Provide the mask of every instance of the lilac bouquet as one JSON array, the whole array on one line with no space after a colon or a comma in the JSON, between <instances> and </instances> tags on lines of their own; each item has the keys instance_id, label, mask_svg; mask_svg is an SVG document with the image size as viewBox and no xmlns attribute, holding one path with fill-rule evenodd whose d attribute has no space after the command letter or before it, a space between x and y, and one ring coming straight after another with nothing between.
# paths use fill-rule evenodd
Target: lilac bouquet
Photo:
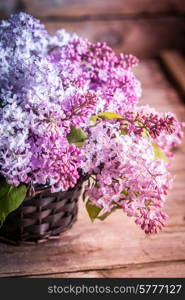
<instances>
[{"instance_id":1,"label":"lilac bouquet","mask_svg":"<svg viewBox=\"0 0 185 300\"><path fill-rule=\"evenodd\" d=\"M172 155L171 148L180 144L183 135L182 130L182 125L172 113L159 113L148 106L138 106L138 102L141 95L141 86L132 71L132 67L137 66L138 60L131 55L121 54L117 57L113 50L104 43L92 43L79 37L75 34L71 35L63 30L56 32L55 36L50 36L38 20L24 13L20 13L1 23L0 28L0 174L0 219L2 223L7 215L21 204L27 194L37 184L51 186L51 192L66 191L75 186L80 176L88 175L89 179L83 194L86 207L91 220L99 219L104 220L109 214L118 209L122 209L128 216L133 216L136 223L147 233L157 232L165 225L166 215L163 209L165 199L172 182L172 177L168 170L169 162Z\"/></svg>"}]
</instances>

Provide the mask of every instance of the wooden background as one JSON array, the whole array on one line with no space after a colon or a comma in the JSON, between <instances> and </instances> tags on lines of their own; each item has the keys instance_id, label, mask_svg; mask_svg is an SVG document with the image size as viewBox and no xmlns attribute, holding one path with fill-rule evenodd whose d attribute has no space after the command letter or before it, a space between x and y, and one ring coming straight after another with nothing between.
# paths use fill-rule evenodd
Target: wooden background
<instances>
[{"instance_id":1,"label":"wooden background","mask_svg":"<svg viewBox=\"0 0 185 300\"><path fill-rule=\"evenodd\" d=\"M11 0L0 0L0 18L9 16L11 12L25 11L39 18L44 22L51 33L60 28L64 27L71 32L75 32L94 41L105 41L117 51L131 52L140 57L149 57L156 56L161 49L178 47L183 48L185 44L185 0L102 0Z\"/></svg>"},{"instance_id":2,"label":"wooden background","mask_svg":"<svg viewBox=\"0 0 185 300\"><path fill-rule=\"evenodd\" d=\"M185 277L185 209L185 167L184 163L185 145L185 140L180 148L175 151L176 155L173 162L172 171L176 176L173 189L169 193L166 205L166 210L169 215L168 226L158 235L147 236L135 225L132 219L125 216L119 211L103 222L98 221L91 225L81 202L78 221L73 228L60 239L43 244L17 247L4 244L0 244L0 277L113 277ZM174 48L184 51L185 41L185 0L179 0L98 0L69 0L0 0L0 18L7 18L11 13L22 10L40 18L45 23L48 30L52 33L57 29L64 27L71 32L75 32L94 41L105 41L117 51L130 52L140 57L141 63L135 70L137 77L141 80L143 87L142 105L147 103L161 111L173 111L181 121L185 121L185 106L178 92L173 85L167 78L158 58L160 51L169 48Z\"/></svg>"}]
</instances>

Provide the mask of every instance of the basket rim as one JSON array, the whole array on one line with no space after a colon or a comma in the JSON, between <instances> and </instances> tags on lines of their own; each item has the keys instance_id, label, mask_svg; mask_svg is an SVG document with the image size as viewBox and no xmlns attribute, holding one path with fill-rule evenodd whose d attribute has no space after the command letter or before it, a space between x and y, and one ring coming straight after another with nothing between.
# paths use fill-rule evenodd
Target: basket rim
<instances>
[{"instance_id":1,"label":"basket rim","mask_svg":"<svg viewBox=\"0 0 185 300\"><path fill-rule=\"evenodd\" d=\"M26 193L25 201L28 197L29 198L36 196L40 194L47 193L51 193L51 186L42 184L34 184L30 186L28 186L27 195ZM74 187L72 187L65 191L57 191L51 194L55 194L59 193L64 194L68 192L73 191L75 189L85 181L89 178L90 175L88 174L84 174L86 175L80 175L77 181L77 182Z\"/></svg>"}]
</instances>

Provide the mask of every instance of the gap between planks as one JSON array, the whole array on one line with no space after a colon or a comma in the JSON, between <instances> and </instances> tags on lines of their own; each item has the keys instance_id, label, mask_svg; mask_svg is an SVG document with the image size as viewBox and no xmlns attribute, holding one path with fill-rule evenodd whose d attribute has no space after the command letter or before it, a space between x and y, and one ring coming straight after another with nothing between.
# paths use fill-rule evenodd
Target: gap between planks
<instances>
[{"instance_id":1,"label":"gap between planks","mask_svg":"<svg viewBox=\"0 0 185 300\"><path fill-rule=\"evenodd\" d=\"M124 275L125 270L127 274L127 272L132 270L132 272L136 272L134 271L139 270L149 269L153 268L153 269L157 268L157 269L162 266L166 268L167 267L174 264L177 265L183 266L184 270L184 276L185 274L185 260L171 260L169 261L161 261L142 263L128 264L124 265L110 266L106 266L102 268L86 268L79 270L71 271L57 272L49 273L51 272L45 273L41 273L31 274L21 275L19 276L16 272L11 276L4 274L4 277L8 277L33 278L42 277L40 278L47 277L58 277L65 276L69 277L69 275L75 275L74 277L78 277L79 276L75 276L78 274L94 273L94 272L102 274L102 275L114 272L120 273L122 270ZM104 276L101 277L107 277L106 275Z\"/></svg>"},{"instance_id":2,"label":"gap between planks","mask_svg":"<svg viewBox=\"0 0 185 300\"><path fill-rule=\"evenodd\" d=\"M53 15L43 16L40 17L40 20L44 22L50 22L54 23L61 22L75 22L94 21L114 21L129 20L133 21L140 20L167 20L170 18L179 18L183 20L185 16L185 13L180 13L176 14L172 13L156 13L158 14L153 13L149 14L145 13L141 13L139 14L98 14L96 15L86 14L79 16L70 15L68 16L64 15L56 16Z\"/></svg>"},{"instance_id":3,"label":"gap between planks","mask_svg":"<svg viewBox=\"0 0 185 300\"><path fill-rule=\"evenodd\" d=\"M55 17L63 15L68 16L77 16L90 15L92 16L101 15L105 16L110 14L117 15L121 14L126 15L143 15L147 14L156 16L162 14L172 14L177 16L182 14L185 10L181 0L167 0L163 1L141 0L140 1L136 0L129 1L129 0L123 2L123 0L92 0L94 1L84 0L72 1L64 0L60 1L42 0L21 0L22 5L25 11L27 11L30 13L41 16L47 16L51 15ZM21 1L14 0L19 4Z\"/></svg>"}]
</instances>

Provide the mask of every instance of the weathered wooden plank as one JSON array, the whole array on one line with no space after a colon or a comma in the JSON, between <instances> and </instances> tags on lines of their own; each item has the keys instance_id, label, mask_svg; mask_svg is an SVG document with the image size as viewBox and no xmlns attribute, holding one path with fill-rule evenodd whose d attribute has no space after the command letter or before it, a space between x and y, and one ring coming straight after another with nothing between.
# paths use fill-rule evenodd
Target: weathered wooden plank
<instances>
[{"instance_id":1,"label":"weathered wooden plank","mask_svg":"<svg viewBox=\"0 0 185 300\"><path fill-rule=\"evenodd\" d=\"M168 80L164 77L163 70L159 64L154 60L150 59L142 59L140 65L139 63L139 67L136 67L133 69L135 74L141 82L144 87L144 91L150 89L161 90L165 89L167 92L167 89L171 91L172 89L173 93L173 98L177 98L178 103L179 102L179 98L176 92L172 87Z\"/></svg>"},{"instance_id":2,"label":"weathered wooden plank","mask_svg":"<svg viewBox=\"0 0 185 300\"><path fill-rule=\"evenodd\" d=\"M181 91L184 97L185 97L185 75L184 77L185 71L185 59L184 57L179 51L175 50L165 50L161 52L160 56L168 72L174 80Z\"/></svg>"},{"instance_id":3,"label":"weathered wooden plank","mask_svg":"<svg viewBox=\"0 0 185 300\"><path fill-rule=\"evenodd\" d=\"M97 222L92 225L81 209L78 223L73 228L70 232L66 233L65 237L58 241L52 241L42 245L34 245L18 247L3 245L0 248L0 276L16 276L57 273L64 272L105 269L119 267L126 264L145 263L163 261L170 261L176 259L181 260L185 260L184 246L185 242L184 232L179 232L178 227L173 228L168 232L164 231L157 236L146 237L133 223L133 221L119 213L113 215L103 223Z\"/></svg>"},{"instance_id":4,"label":"weathered wooden plank","mask_svg":"<svg viewBox=\"0 0 185 300\"><path fill-rule=\"evenodd\" d=\"M39 277L43 278L47 277L54 278L137 278L164 277L168 274L168 278L171 277L185 278L185 261L176 261L174 262L162 262L150 263L134 265L126 265L123 267L104 270L94 271L77 272L67 273L62 273L52 274L37 276L29 276L32 277Z\"/></svg>"},{"instance_id":5,"label":"weathered wooden plank","mask_svg":"<svg viewBox=\"0 0 185 300\"><path fill-rule=\"evenodd\" d=\"M133 69L136 76L140 81L143 88L142 96L139 103L141 105L147 104L154 107L158 110L162 112L166 112L171 111L177 115L180 121L185 121L184 110L184 102L180 100L177 92L171 84L164 75L162 66L156 64L154 60L147 59L141 60L141 64L138 65L140 66ZM180 149L182 152L185 148L183 145Z\"/></svg>"},{"instance_id":6,"label":"weathered wooden plank","mask_svg":"<svg viewBox=\"0 0 185 300\"><path fill-rule=\"evenodd\" d=\"M91 1L85 0L69 0L31 0L22 0L22 3L25 5L26 11L34 15L41 16L78 16L91 15L95 16L99 15L122 14L127 15L153 13L157 14L162 13L175 13L185 11L183 0L165 0L161 1L143 0L113 0L95 0Z\"/></svg>"},{"instance_id":7,"label":"weathered wooden plank","mask_svg":"<svg viewBox=\"0 0 185 300\"><path fill-rule=\"evenodd\" d=\"M147 20L143 19L131 20L113 20L105 21L101 20L78 22L45 22L47 28L50 33L54 33L57 29L64 28L68 31L77 33L84 38L88 38L92 41L97 41L106 42L118 52L123 51L127 53L131 53L139 57L152 57L157 55L163 49L172 47L182 48L185 43L182 38L185 28L185 23L183 19L174 17L167 18L153 19Z\"/></svg>"},{"instance_id":8,"label":"weathered wooden plank","mask_svg":"<svg viewBox=\"0 0 185 300\"><path fill-rule=\"evenodd\" d=\"M65 274L65 276L72 276L68 273L74 274L75 277L86 277L91 276L98 277L103 276L108 277L119 276L128 277L132 276L153 277L160 275L164 277L169 276L180 276L183 272L185 256L184 248L185 244L185 214L184 209L185 187L184 183L185 177L184 166L178 169L173 190L170 191L166 204L166 210L169 215L168 225L160 234L152 236L146 236L134 223L133 219L127 217L121 212L115 213L103 222L98 221L92 224L89 220L81 201L80 206L79 218L74 227L59 240L51 241L45 244L16 247L4 244L0 244L0 277L9 276L37 276L51 274ZM158 65L153 61L147 61L138 67L137 72L142 81L144 90L146 89L148 94L145 97L144 104L151 98L151 106L155 106L157 109L161 107L165 108L169 107L168 100L176 103L169 108L179 107L177 114L179 116L180 112L185 116L185 107L181 104L179 99L173 89L165 79ZM183 157L183 153L180 149L176 151L176 156L172 170L175 174L177 160L179 166ZM169 100L169 90L171 96L171 100Z\"/></svg>"},{"instance_id":9,"label":"weathered wooden plank","mask_svg":"<svg viewBox=\"0 0 185 300\"><path fill-rule=\"evenodd\" d=\"M128 278L137 277L144 277L148 278L153 277L185 277L185 261L181 262L176 261L174 262L163 262L159 263L143 264L136 266L129 266L124 269L122 268L113 270L109 270L101 271L101 275L105 277L130 277Z\"/></svg>"},{"instance_id":10,"label":"weathered wooden plank","mask_svg":"<svg viewBox=\"0 0 185 300\"><path fill-rule=\"evenodd\" d=\"M152 57L157 55L162 50L168 48L184 48L185 42L181 37L183 36L185 28L185 23L183 18L168 16L162 16L159 18L151 18L147 19L143 18L129 19L114 18L110 20L103 20L102 17L97 20L91 20L90 18L86 20L75 20L74 16L67 20L65 17L61 17L60 22L57 22L55 18L50 22L45 19L43 20L50 33L54 33L56 29L65 28L70 32L76 32L80 35L93 41L104 41L118 52L122 51L135 54L139 57ZM17 9L13 6L8 6L6 10L7 17L11 12L15 12ZM40 15L43 10L45 9L37 9L39 19ZM3 13L0 8L0 18ZM36 16L33 12L29 12ZM114 1L110 2L114 4Z\"/></svg>"},{"instance_id":11,"label":"weathered wooden plank","mask_svg":"<svg viewBox=\"0 0 185 300\"><path fill-rule=\"evenodd\" d=\"M0 18L8 17L10 14L14 12L17 6L17 2L19 1L15 0L1 0L0 3Z\"/></svg>"},{"instance_id":12,"label":"weathered wooden plank","mask_svg":"<svg viewBox=\"0 0 185 300\"><path fill-rule=\"evenodd\" d=\"M81 272L77 272L63 273L49 274L45 275L41 275L27 276L30 278L48 278L46 277L53 278L99 278L104 277L103 274L101 276L101 271L85 271Z\"/></svg>"}]
</instances>

